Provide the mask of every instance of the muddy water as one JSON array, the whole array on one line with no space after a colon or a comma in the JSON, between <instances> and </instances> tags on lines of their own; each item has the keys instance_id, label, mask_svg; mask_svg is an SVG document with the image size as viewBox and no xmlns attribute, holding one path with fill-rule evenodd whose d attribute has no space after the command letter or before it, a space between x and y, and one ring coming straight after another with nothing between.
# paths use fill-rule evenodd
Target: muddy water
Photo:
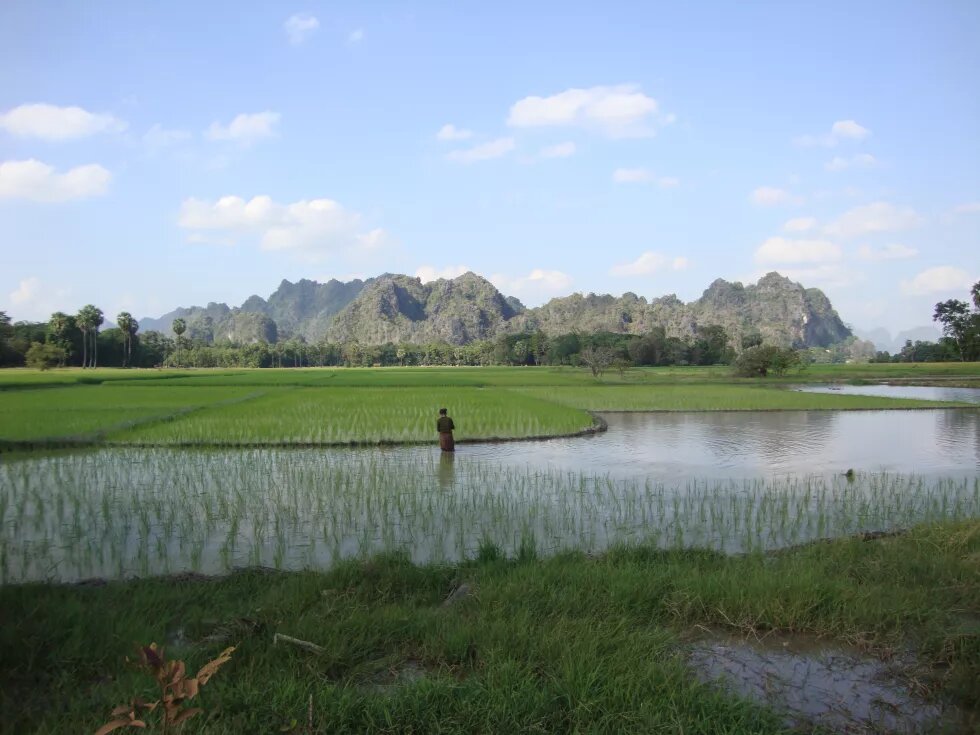
<instances>
[{"instance_id":1,"label":"muddy water","mask_svg":"<svg viewBox=\"0 0 980 735\"><path fill-rule=\"evenodd\" d=\"M847 649L800 637L771 637L763 641L721 640L700 643L693 647L689 661L697 677L741 696L771 707L783 715L788 726L801 728L818 724L831 730L849 733L934 733L951 724L958 716L951 708L923 700L910 686L901 673L915 662L908 660L884 662Z\"/></svg>"},{"instance_id":2,"label":"muddy water","mask_svg":"<svg viewBox=\"0 0 980 735\"><path fill-rule=\"evenodd\" d=\"M592 437L491 445L460 445L459 453L495 462L611 475L617 477L653 477L663 481L680 481L693 477L724 480L789 475L835 475L847 470L914 474L923 476L974 477L980 470L980 411L973 409L901 411L827 411L603 414L609 425L609 431Z\"/></svg>"}]
</instances>

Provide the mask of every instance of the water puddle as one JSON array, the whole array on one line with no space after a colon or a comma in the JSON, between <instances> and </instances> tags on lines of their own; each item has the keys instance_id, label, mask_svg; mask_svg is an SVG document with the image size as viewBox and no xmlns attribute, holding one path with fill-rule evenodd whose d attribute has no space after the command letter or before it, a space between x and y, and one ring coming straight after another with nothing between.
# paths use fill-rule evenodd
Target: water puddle
<instances>
[{"instance_id":1,"label":"water puddle","mask_svg":"<svg viewBox=\"0 0 980 735\"><path fill-rule=\"evenodd\" d=\"M783 714L788 727L803 728L818 725L841 733L899 733L906 735L941 731L955 722L953 708L927 701L914 690L902 672L908 670L912 662L907 659L884 662L844 647L799 636L783 636L757 640L729 639L703 641L693 646L689 660L699 680L719 685L736 695L762 703Z\"/></svg>"}]
</instances>

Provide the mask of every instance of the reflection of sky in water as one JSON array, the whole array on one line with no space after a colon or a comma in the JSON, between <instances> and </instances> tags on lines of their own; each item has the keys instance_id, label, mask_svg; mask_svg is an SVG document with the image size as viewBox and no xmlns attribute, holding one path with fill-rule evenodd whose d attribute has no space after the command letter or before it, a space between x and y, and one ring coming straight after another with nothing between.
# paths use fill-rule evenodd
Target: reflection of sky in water
<instances>
[{"instance_id":1,"label":"reflection of sky in water","mask_svg":"<svg viewBox=\"0 0 980 735\"><path fill-rule=\"evenodd\" d=\"M738 478L791 474L836 474L851 468L857 471L882 471L949 476L974 476L980 467L980 413L971 409L836 412L832 411L608 414L609 431L592 437L496 445L460 445L459 450L467 455L508 464L524 464L618 476L653 476L664 481L688 478Z\"/></svg>"},{"instance_id":2,"label":"reflection of sky in water","mask_svg":"<svg viewBox=\"0 0 980 735\"><path fill-rule=\"evenodd\" d=\"M862 385L858 386L846 385L839 386L802 386L795 389L803 392L826 393L838 393L848 395L861 395L928 400L967 402L980 404L980 388L968 388L925 386Z\"/></svg>"}]
</instances>

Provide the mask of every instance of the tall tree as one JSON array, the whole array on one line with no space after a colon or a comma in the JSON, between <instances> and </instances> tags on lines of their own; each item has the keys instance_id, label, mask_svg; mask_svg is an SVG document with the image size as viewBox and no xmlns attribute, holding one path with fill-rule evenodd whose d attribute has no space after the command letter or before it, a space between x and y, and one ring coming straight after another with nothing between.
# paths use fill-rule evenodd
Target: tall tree
<instances>
[{"instance_id":1,"label":"tall tree","mask_svg":"<svg viewBox=\"0 0 980 735\"><path fill-rule=\"evenodd\" d=\"M90 305L86 305L80 309L75 319L77 326L82 334L82 369L88 368L88 353L89 333L92 327L93 316L91 311L96 307Z\"/></svg>"},{"instance_id":2,"label":"tall tree","mask_svg":"<svg viewBox=\"0 0 980 735\"><path fill-rule=\"evenodd\" d=\"M68 332L74 325L74 321L72 317L60 311L52 314L48 323L48 332L55 345L63 349L63 355L66 360L69 356L69 349ZM64 367L64 360L63 359L59 367Z\"/></svg>"},{"instance_id":3,"label":"tall tree","mask_svg":"<svg viewBox=\"0 0 980 735\"><path fill-rule=\"evenodd\" d=\"M98 353L98 339L99 329L104 322L104 315L101 309L93 306L92 321L93 367L97 367Z\"/></svg>"},{"instance_id":4,"label":"tall tree","mask_svg":"<svg viewBox=\"0 0 980 735\"><path fill-rule=\"evenodd\" d=\"M177 356L177 361L178 367L181 363L181 352L182 336L186 330L187 326L185 320L181 318L175 318L172 323L172 330L176 336Z\"/></svg>"},{"instance_id":5,"label":"tall tree","mask_svg":"<svg viewBox=\"0 0 980 735\"><path fill-rule=\"evenodd\" d=\"M123 367L129 367L131 355L132 341L139 327L138 321L134 319L129 312L123 311L118 315L116 319L118 327L122 331L124 340L124 346Z\"/></svg>"}]
</instances>

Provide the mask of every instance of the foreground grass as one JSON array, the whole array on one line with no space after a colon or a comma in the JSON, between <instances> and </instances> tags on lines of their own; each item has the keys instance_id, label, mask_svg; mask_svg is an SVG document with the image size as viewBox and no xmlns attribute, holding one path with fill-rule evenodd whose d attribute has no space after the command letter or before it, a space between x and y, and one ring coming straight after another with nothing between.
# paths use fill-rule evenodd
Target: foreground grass
<instances>
[{"instance_id":1,"label":"foreground grass","mask_svg":"<svg viewBox=\"0 0 980 735\"><path fill-rule=\"evenodd\" d=\"M315 732L609 732L782 733L776 715L698 684L685 667L681 642L703 625L741 633L798 632L856 643L881 654L910 644L931 668L913 672L924 684L966 706L980 705L980 630L973 615L980 607L980 521L915 528L909 535L872 541L848 539L767 556L726 557L709 552L622 548L593 559L574 553L539 561L529 552L507 561L492 547L484 547L476 560L457 566L416 567L399 555L346 563L327 574L244 572L213 580L155 578L95 587L31 585L0 587L0 699L2 732L93 732L112 707L136 694L151 694L146 681L122 663L136 643L159 642L193 669L228 644L240 644L234 657L201 695L208 715L192 721L186 731L217 733L274 732L296 720L304 728L311 696ZM272 641L276 631L324 646L320 656ZM440 603L461 582L474 592L451 607Z\"/></svg>"}]
</instances>

